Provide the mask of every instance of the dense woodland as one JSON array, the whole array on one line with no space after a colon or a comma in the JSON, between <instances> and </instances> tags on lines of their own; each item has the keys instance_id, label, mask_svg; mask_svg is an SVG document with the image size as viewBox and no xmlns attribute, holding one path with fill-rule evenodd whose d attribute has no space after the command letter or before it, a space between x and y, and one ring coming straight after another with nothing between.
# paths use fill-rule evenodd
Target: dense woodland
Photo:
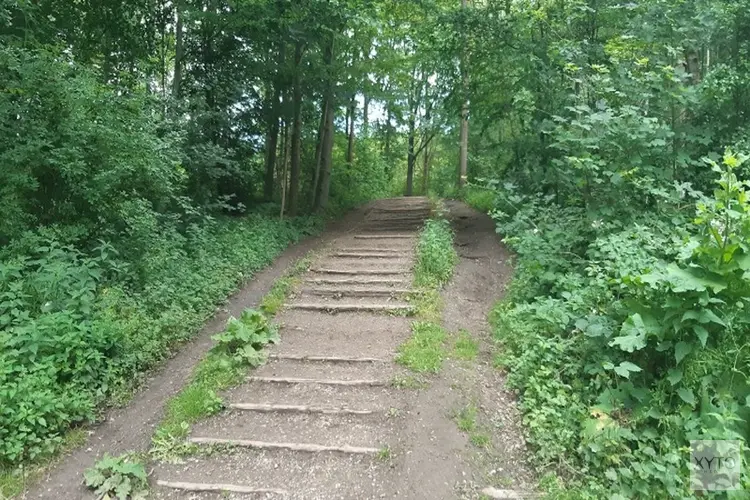
<instances>
[{"instance_id":1,"label":"dense woodland","mask_svg":"<svg viewBox=\"0 0 750 500\"><path fill-rule=\"evenodd\" d=\"M505 243L516 253L517 270L509 293L493 313L498 365L507 371L519 401L542 487L557 498L690 498L687 447L691 438L746 439L750 428L750 349L750 210L747 153L750 149L750 0L530 0L146 0L93 2L0 0L0 463L5 471L51 456L65 444L67 430L95 420L104 406L126 400L142 373L194 333L225 297L290 243L321 229L322 220L373 198L404 194L460 197L491 214Z\"/></svg>"}]
</instances>

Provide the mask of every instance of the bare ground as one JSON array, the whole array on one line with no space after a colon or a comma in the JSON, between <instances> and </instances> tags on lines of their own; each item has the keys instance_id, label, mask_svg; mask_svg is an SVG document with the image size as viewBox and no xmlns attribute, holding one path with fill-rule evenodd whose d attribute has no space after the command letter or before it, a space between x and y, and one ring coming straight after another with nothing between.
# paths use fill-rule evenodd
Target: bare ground
<instances>
[{"instance_id":1,"label":"bare ground","mask_svg":"<svg viewBox=\"0 0 750 500\"><path fill-rule=\"evenodd\" d=\"M394 383L411 377L393 361L399 345L410 336L410 320L392 307L404 304L400 292L411 287L411 266L418 229L429 214L429 203L422 197L379 201L353 215L321 240L311 240L289 252L230 301L228 308L208 324L200 336L167 364L127 409L115 411L95 430L86 447L71 454L30 496L53 499L91 498L81 486L81 473L104 453L146 450L165 401L183 385L194 365L210 347L210 335L222 328L227 316L256 304L287 265L314 246L328 246L279 315L282 342L272 350L272 361L254 372L250 381L223 394L226 403L246 407L227 411L194 426L190 439L224 440L236 446L210 449L177 465L152 464L153 496L160 499L255 498L330 499L429 499L486 498L485 487L493 487L507 498L525 498L534 478L525 462L524 440L512 394L505 390L503 376L491 365L491 341L487 315L510 279L509 255L498 242L491 219L459 203L448 203L449 216L455 228L460 259L453 282L444 291L443 325L452 333L447 346L449 355L440 373L414 384ZM452 346L462 328L479 344L479 355L471 361L453 356ZM475 409L475 428L471 433L459 430L456 417L467 408ZM470 435L487 435L488 442L472 443Z\"/></svg>"}]
</instances>

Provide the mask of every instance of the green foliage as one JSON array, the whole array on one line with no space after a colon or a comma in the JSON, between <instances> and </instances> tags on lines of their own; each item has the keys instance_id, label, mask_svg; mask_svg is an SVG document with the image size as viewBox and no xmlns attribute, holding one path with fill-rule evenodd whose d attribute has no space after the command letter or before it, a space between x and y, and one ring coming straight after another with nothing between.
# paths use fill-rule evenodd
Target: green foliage
<instances>
[{"instance_id":1,"label":"green foliage","mask_svg":"<svg viewBox=\"0 0 750 500\"><path fill-rule=\"evenodd\" d=\"M469 404L461 409L455 416L456 423L460 431L469 433L473 432L477 427L477 409L475 405Z\"/></svg>"},{"instance_id":2,"label":"green foliage","mask_svg":"<svg viewBox=\"0 0 750 500\"><path fill-rule=\"evenodd\" d=\"M469 332L463 329L459 331L458 337L455 341L453 351L456 357L463 360L471 361L475 359L479 352L479 346L476 340L474 340Z\"/></svg>"},{"instance_id":3,"label":"green foliage","mask_svg":"<svg viewBox=\"0 0 750 500\"><path fill-rule=\"evenodd\" d=\"M114 457L107 455L92 467L84 472L84 481L87 487L94 490L98 498L106 500L112 499L127 500L136 500L145 498L148 494L148 478L143 464L130 456Z\"/></svg>"},{"instance_id":4,"label":"green foliage","mask_svg":"<svg viewBox=\"0 0 750 500\"><path fill-rule=\"evenodd\" d=\"M418 373L427 372L437 373L440 369L445 355L444 343L446 338L446 332L438 324L420 321L416 321L411 324L412 335L406 342L399 347L399 353L395 361Z\"/></svg>"},{"instance_id":5,"label":"green foliage","mask_svg":"<svg viewBox=\"0 0 750 500\"><path fill-rule=\"evenodd\" d=\"M241 382L249 368L255 368L265 362L266 358L263 348L269 344L279 342L278 327L270 322L264 314L256 310L246 309L238 319L229 318L225 331L212 337L216 343L210 352L196 367L190 383L168 402L165 416L152 438L151 456L156 460L168 462L179 462L182 456L190 454L194 448L184 441L190 430L192 424L217 413L225 407L217 393Z\"/></svg>"},{"instance_id":6,"label":"green foliage","mask_svg":"<svg viewBox=\"0 0 750 500\"><path fill-rule=\"evenodd\" d=\"M306 257L295 262L291 269L285 272L284 276L275 281L270 292L265 295L262 300L260 306L262 311L269 316L274 316L282 307L286 301L289 295L300 282L300 276L310 268L311 262L311 257Z\"/></svg>"},{"instance_id":7,"label":"green foliage","mask_svg":"<svg viewBox=\"0 0 750 500\"><path fill-rule=\"evenodd\" d=\"M454 267L459 259L453 245L453 233L448 221L441 219L431 219L426 222L424 227L420 234L419 241L417 245L417 260L415 268L415 284L419 287L431 287L440 288L449 282L453 274Z\"/></svg>"},{"instance_id":8,"label":"green foliage","mask_svg":"<svg viewBox=\"0 0 750 500\"><path fill-rule=\"evenodd\" d=\"M727 152L722 163L706 160L718 177L713 195L698 195L694 220L679 219L680 202L673 203L674 215L667 225L647 213L626 229L616 223L588 222L589 231L565 234L564 227L586 227L575 213L552 207L559 214L556 223L533 202L510 214L499 209L494 212L500 230L519 255L518 273L509 300L498 307L493 315L496 337L503 346L499 359L509 373L509 383L522 391L521 407L537 460L544 464L557 462L562 457L587 479L567 475L565 468L558 471L584 499L618 494L625 498L664 496L683 498L690 497L689 473L683 450L691 439L745 439L747 431L750 359L744 354L748 322L747 301L750 285L746 256L750 234L750 206L746 183L735 176L745 158ZM548 244L550 240L571 251L569 260ZM498 192L499 201L514 196L507 190Z\"/></svg>"},{"instance_id":9,"label":"green foliage","mask_svg":"<svg viewBox=\"0 0 750 500\"><path fill-rule=\"evenodd\" d=\"M234 288L273 259L284 247L320 227L308 219L279 221L257 216L192 226L187 235L174 232L146 234L151 241L138 261L126 260L112 245L102 244L87 254L73 245L61 243L58 237L47 232L30 233L4 250L0 264L0 367L0 461L10 464L47 455L61 445L62 436L71 424L94 420L98 404L134 386L140 373L167 355L170 347L190 337Z\"/></svg>"},{"instance_id":10,"label":"green foliage","mask_svg":"<svg viewBox=\"0 0 750 500\"><path fill-rule=\"evenodd\" d=\"M215 350L231 356L237 361L253 367L259 366L265 362L265 358L262 353L262 348L269 343L275 343L279 342L278 327L269 322L264 313L253 310L245 310L239 319L230 318L225 331L212 337L216 344Z\"/></svg>"}]
</instances>

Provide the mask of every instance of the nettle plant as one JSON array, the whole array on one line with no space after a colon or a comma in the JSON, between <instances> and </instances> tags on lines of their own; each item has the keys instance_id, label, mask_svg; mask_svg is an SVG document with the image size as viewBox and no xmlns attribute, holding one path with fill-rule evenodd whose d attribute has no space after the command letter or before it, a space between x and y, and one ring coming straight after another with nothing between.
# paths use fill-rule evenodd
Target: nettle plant
<instances>
[{"instance_id":1,"label":"nettle plant","mask_svg":"<svg viewBox=\"0 0 750 500\"><path fill-rule=\"evenodd\" d=\"M651 483L658 481L674 496L686 491L687 460L677 452L692 439L745 439L750 405L750 346L746 338L750 316L750 220L749 182L738 180L735 171L747 158L727 151L721 163L705 160L719 176L713 197L705 197L698 202L692 233L674 262L659 262L646 274L623 277L620 284L625 286L624 304L628 313L618 332L614 332L592 317L579 321L577 327L594 343L601 347L602 356L590 372L609 381L583 430L583 455L606 470L605 477L628 495L646 494Z\"/></svg>"}]
</instances>

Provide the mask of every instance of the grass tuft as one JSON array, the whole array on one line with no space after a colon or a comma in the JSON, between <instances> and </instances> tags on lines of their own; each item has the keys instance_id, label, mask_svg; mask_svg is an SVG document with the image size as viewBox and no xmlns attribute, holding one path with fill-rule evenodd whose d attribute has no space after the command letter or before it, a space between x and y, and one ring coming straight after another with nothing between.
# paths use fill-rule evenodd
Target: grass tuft
<instances>
[{"instance_id":1,"label":"grass tuft","mask_svg":"<svg viewBox=\"0 0 750 500\"><path fill-rule=\"evenodd\" d=\"M308 256L299 260L280 278L275 282L268 294L265 295L261 302L260 309L268 315L274 316L283 306L290 293L299 285L301 276L311 267L312 258Z\"/></svg>"},{"instance_id":2,"label":"grass tuft","mask_svg":"<svg viewBox=\"0 0 750 500\"><path fill-rule=\"evenodd\" d=\"M458 260L458 256L453 246L454 235L449 223L444 219L437 220L427 220L421 233L417 247L417 260L415 270L415 285L419 287L434 288L439 289L449 282L452 277L455 266Z\"/></svg>"},{"instance_id":3,"label":"grass tuft","mask_svg":"<svg viewBox=\"0 0 750 500\"><path fill-rule=\"evenodd\" d=\"M461 329L454 345L454 353L457 358L469 361L473 361L477 356L479 352L479 344L471 336L471 335L467 330Z\"/></svg>"},{"instance_id":4,"label":"grass tuft","mask_svg":"<svg viewBox=\"0 0 750 500\"><path fill-rule=\"evenodd\" d=\"M396 361L411 370L418 373L430 372L435 373L439 371L445 356L444 344L446 337L446 333L441 326L428 322L416 321L412 323L413 335L403 344L399 348L399 352Z\"/></svg>"},{"instance_id":5,"label":"grass tuft","mask_svg":"<svg viewBox=\"0 0 750 500\"><path fill-rule=\"evenodd\" d=\"M469 404L460 410L455 417L456 422L459 429L464 432L470 433L476 430L477 425L476 421L477 417L477 409L475 405Z\"/></svg>"}]
</instances>

